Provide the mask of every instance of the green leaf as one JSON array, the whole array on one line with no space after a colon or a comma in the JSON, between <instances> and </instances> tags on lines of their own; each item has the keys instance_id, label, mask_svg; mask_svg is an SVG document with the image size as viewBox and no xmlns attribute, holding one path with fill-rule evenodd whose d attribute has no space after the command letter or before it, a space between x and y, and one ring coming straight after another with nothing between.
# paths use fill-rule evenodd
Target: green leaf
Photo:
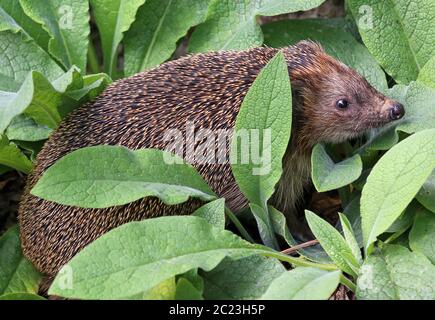
<instances>
[{"instance_id":1,"label":"green leaf","mask_svg":"<svg viewBox=\"0 0 435 320\"><path fill-rule=\"evenodd\" d=\"M225 199L221 198L210 202L202 206L195 211L192 215L204 218L208 222L212 225L220 229L225 229Z\"/></svg>"},{"instance_id":2,"label":"green leaf","mask_svg":"<svg viewBox=\"0 0 435 320\"><path fill-rule=\"evenodd\" d=\"M290 108L292 103L290 81L286 61L281 51L265 66L255 80L244 99L237 117L231 145L231 165L233 174L241 191L251 203L255 204L262 208L265 214L265 221L268 235L274 235L267 210L266 202L274 192L276 184L280 178L282 171L282 158L286 150L290 137L292 113ZM273 244L275 236L271 238L263 238L263 240ZM245 133L249 140L243 139ZM240 144L238 139L239 134L241 138ZM248 158L245 162L246 154Z\"/></svg>"},{"instance_id":3,"label":"green leaf","mask_svg":"<svg viewBox=\"0 0 435 320\"><path fill-rule=\"evenodd\" d=\"M415 300L426 299L431 300L435 299L435 290L433 285L435 282L435 268L427 258L421 254L411 252L404 247L397 245L384 245L383 248L366 258L364 263L360 270L360 274L357 281L357 289L356 294L358 299L365 300Z\"/></svg>"},{"instance_id":4,"label":"green leaf","mask_svg":"<svg viewBox=\"0 0 435 320\"><path fill-rule=\"evenodd\" d=\"M335 27L331 23L331 19L300 19L296 20L286 20L269 23L262 26L266 45L278 48L295 44L302 40L310 39L320 43L327 53L359 72L372 85L381 92L385 92L388 87L384 72L365 46L358 42L350 33L343 30L343 26L339 25Z\"/></svg>"},{"instance_id":5,"label":"green leaf","mask_svg":"<svg viewBox=\"0 0 435 320\"><path fill-rule=\"evenodd\" d=\"M327 271L315 268L307 267L300 267L284 273L273 281L270 286L261 299L266 300L327 300L336 289L339 283L341 272L339 271Z\"/></svg>"},{"instance_id":6,"label":"green leaf","mask_svg":"<svg viewBox=\"0 0 435 320\"><path fill-rule=\"evenodd\" d=\"M423 254L435 265L435 215L424 208L420 207L416 214L414 224L409 234L409 244L412 250Z\"/></svg>"},{"instance_id":7,"label":"green leaf","mask_svg":"<svg viewBox=\"0 0 435 320\"><path fill-rule=\"evenodd\" d=\"M65 205L72 205L87 208L102 208L126 204L147 196L157 196L165 203L171 205L187 201L189 197L197 197L206 201L214 199L215 195L200 175L189 164L165 164L165 158L172 155L164 151L153 149L145 149L133 151L121 146L95 146L76 150L57 161L46 171L33 189L31 193L41 198Z\"/></svg>"},{"instance_id":8,"label":"green leaf","mask_svg":"<svg viewBox=\"0 0 435 320\"><path fill-rule=\"evenodd\" d=\"M256 255L237 260L224 259L217 267L210 271L201 273L204 280L204 298L211 300L232 300L257 299L262 296L269 286L271 282L285 272L285 268L278 260Z\"/></svg>"},{"instance_id":9,"label":"green leaf","mask_svg":"<svg viewBox=\"0 0 435 320\"><path fill-rule=\"evenodd\" d=\"M239 50L262 45L263 41L263 35L260 27L257 22L257 16L271 16L303 10L307 10L319 6L325 0L296 0L292 1L274 0L243 0L239 1L225 0L213 0L210 5L208 11L206 21L197 27L192 35L189 45L189 50L195 52L226 50Z\"/></svg>"},{"instance_id":10,"label":"green leaf","mask_svg":"<svg viewBox=\"0 0 435 320\"><path fill-rule=\"evenodd\" d=\"M188 280L184 278L180 278L177 283L176 290L175 300L203 300L202 293Z\"/></svg>"},{"instance_id":11,"label":"green leaf","mask_svg":"<svg viewBox=\"0 0 435 320\"><path fill-rule=\"evenodd\" d=\"M388 0L384 1L366 0L348 0L348 4L357 22L362 39L368 49L390 75L399 83L407 83L416 79L421 69L434 54L435 50L433 43L435 43L435 12L432 0L423 0L419 1L409 0Z\"/></svg>"},{"instance_id":12,"label":"green leaf","mask_svg":"<svg viewBox=\"0 0 435 320\"><path fill-rule=\"evenodd\" d=\"M15 28L10 30L19 30L26 34L36 42L44 51L48 52L48 47L49 35L43 30L42 26L36 23L25 14L21 6L17 0L0 0L0 14L5 20L8 18L11 20Z\"/></svg>"},{"instance_id":13,"label":"green leaf","mask_svg":"<svg viewBox=\"0 0 435 320\"><path fill-rule=\"evenodd\" d=\"M14 169L22 172L26 174L30 173L32 166L31 162L21 151L14 143L10 143L5 137L0 140L0 164Z\"/></svg>"},{"instance_id":14,"label":"green leaf","mask_svg":"<svg viewBox=\"0 0 435 320\"><path fill-rule=\"evenodd\" d=\"M415 196L423 184L431 173L435 166L435 129L419 131L398 144L388 151L377 163L372 170L362 191L361 204L362 229L363 233L365 248L367 252L369 247L376 240L377 236L384 232L398 217Z\"/></svg>"},{"instance_id":15,"label":"green leaf","mask_svg":"<svg viewBox=\"0 0 435 320\"><path fill-rule=\"evenodd\" d=\"M116 68L117 49L123 37L124 32L128 30L135 19L136 13L139 7L144 4L145 0L114 0L90 0L94 15L101 39L104 59L104 69L107 74L113 75L113 69Z\"/></svg>"},{"instance_id":16,"label":"green leaf","mask_svg":"<svg viewBox=\"0 0 435 320\"><path fill-rule=\"evenodd\" d=\"M305 216L312 232L323 248L328 254L330 257L340 269L351 275L355 275L355 272L358 268L358 264L357 259L346 241L340 233L332 226L327 222L312 212L305 210Z\"/></svg>"},{"instance_id":17,"label":"green leaf","mask_svg":"<svg viewBox=\"0 0 435 320\"><path fill-rule=\"evenodd\" d=\"M88 45L89 29L89 7L87 1L75 0L48 0L42 1L20 0L20 3L25 13L36 22L42 25L50 36L48 48L50 53L57 58L59 62L63 64L64 67L68 69L74 65L78 66L83 73L86 69L86 62Z\"/></svg>"},{"instance_id":18,"label":"green leaf","mask_svg":"<svg viewBox=\"0 0 435 320\"><path fill-rule=\"evenodd\" d=\"M18 226L14 226L7 231L0 239L0 295L15 293L36 293L41 277L40 273L36 271L32 264L22 255Z\"/></svg>"},{"instance_id":19,"label":"green leaf","mask_svg":"<svg viewBox=\"0 0 435 320\"><path fill-rule=\"evenodd\" d=\"M211 0L198 0L194 1L178 0L147 0L143 6L138 10L137 18L125 36L125 74L131 75L141 71L150 69L169 59L176 48L177 41L185 35L190 28L200 23L204 20L208 5Z\"/></svg>"},{"instance_id":20,"label":"green leaf","mask_svg":"<svg viewBox=\"0 0 435 320\"><path fill-rule=\"evenodd\" d=\"M423 185L419 192L417 193L416 198L419 202L429 210L435 213L435 171L432 172L432 173Z\"/></svg>"},{"instance_id":21,"label":"green leaf","mask_svg":"<svg viewBox=\"0 0 435 320\"><path fill-rule=\"evenodd\" d=\"M344 209L344 213L348 219L351 224L352 229L357 242L359 247L362 248L363 246L363 240L361 226L360 203L360 195L357 195L350 201Z\"/></svg>"},{"instance_id":22,"label":"green leaf","mask_svg":"<svg viewBox=\"0 0 435 320\"><path fill-rule=\"evenodd\" d=\"M71 268L75 270L72 286L65 288L59 278L55 279L50 289L49 294L86 299L106 299L124 297L148 290L164 280L194 268L200 268L206 271L212 270L226 257L232 257L236 259L259 253L273 253L264 247L248 243L230 232L217 229L201 218L192 216L168 216L125 224L105 234L79 252L64 268Z\"/></svg>"},{"instance_id":23,"label":"green leaf","mask_svg":"<svg viewBox=\"0 0 435 320\"><path fill-rule=\"evenodd\" d=\"M43 297L35 294L29 293L10 293L8 294L0 295L0 300L47 300Z\"/></svg>"},{"instance_id":24,"label":"green leaf","mask_svg":"<svg viewBox=\"0 0 435 320\"><path fill-rule=\"evenodd\" d=\"M28 39L18 32L14 33L9 31L0 32L0 73L3 77L7 77L12 80L18 85L22 83L26 78L30 71L38 71L45 75L48 79L52 80L61 75L63 71L44 50L42 50L33 40ZM4 90L9 88L2 86Z\"/></svg>"},{"instance_id":25,"label":"green leaf","mask_svg":"<svg viewBox=\"0 0 435 320\"><path fill-rule=\"evenodd\" d=\"M362 257L360 248L354 234L351 223L345 215L341 213L338 213L339 215L341 226L343 231L344 237L348 245L351 250L353 255L356 259L358 265L361 265L363 260Z\"/></svg>"},{"instance_id":26,"label":"green leaf","mask_svg":"<svg viewBox=\"0 0 435 320\"><path fill-rule=\"evenodd\" d=\"M435 89L435 54L423 67L420 71L417 80L418 81L432 88L433 89Z\"/></svg>"},{"instance_id":27,"label":"green leaf","mask_svg":"<svg viewBox=\"0 0 435 320\"><path fill-rule=\"evenodd\" d=\"M23 115L19 115L14 117L11 122L6 131L6 134L9 140L35 141L47 139L52 130L46 126L42 125L38 125L35 121L30 118Z\"/></svg>"},{"instance_id":28,"label":"green leaf","mask_svg":"<svg viewBox=\"0 0 435 320\"><path fill-rule=\"evenodd\" d=\"M311 159L311 174L314 185L319 193L340 188L349 184L358 179L362 171L362 164L361 157L357 154L350 158L344 160L338 163L334 163L327 153L324 146L318 143L312 150Z\"/></svg>"}]
</instances>

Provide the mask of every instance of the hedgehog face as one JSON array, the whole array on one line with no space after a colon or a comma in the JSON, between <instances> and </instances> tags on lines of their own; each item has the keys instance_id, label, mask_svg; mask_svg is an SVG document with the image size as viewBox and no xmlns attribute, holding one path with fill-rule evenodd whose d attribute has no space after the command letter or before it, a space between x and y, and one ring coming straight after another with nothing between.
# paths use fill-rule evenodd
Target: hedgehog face
<instances>
[{"instance_id":1,"label":"hedgehog face","mask_svg":"<svg viewBox=\"0 0 435 320\"><path fill-rule=\"evenodd\" d=\"M401 104L386 97L375 89L361 76L355 71L331 57L318 47L313 56L309 58L309 63L302 68L296 69L292 74L294 95L296 103L294 107L301 143L310 147L319 142L338 143L348 139L360 136L371 129L383 126L388 123L402 118L405 112Z\"/></svg>"}]
</instances>

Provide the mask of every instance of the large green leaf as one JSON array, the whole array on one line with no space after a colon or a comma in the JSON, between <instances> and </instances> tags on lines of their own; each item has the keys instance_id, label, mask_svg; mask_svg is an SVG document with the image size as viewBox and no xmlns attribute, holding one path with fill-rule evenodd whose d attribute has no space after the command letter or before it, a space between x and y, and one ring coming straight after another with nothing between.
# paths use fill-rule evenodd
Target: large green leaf
<instances>
[{"instance_id":1,"label":"large green leaf","mask_svg":"<svg viewBox=\"0 0 435 320\"><path fill-rule=\"evenodd\" d=\"M311 156L311 172L312 180L318 192L323 192L340 188L349 184L356 180L361 175L362 169L362 164L361 157L357 154L338 163L334 163L327 153L323 145L318 144L313 149Z\"/></svg>"},{"instance_id":2,"label":"large green leaf","mask_svg":"<svg viewBox=\"0 0 435 320\"><path fill-rule=\"evenodd\" d=\"M201 273L204 280L204 298L209 299L225 300L232 299L236 300L245 299L257 299L262 296L272 281L282 274L285 270L284 266L277 260L259 256L252 256L237 260L226 259L219 264L216 268L208 272Z\"/></svg>"},{"instance_id":3,"label":"large green leaf","mask_svg":"<svg viewBox=\"0 0 435 320\"><path fill-rule=\"evenodd\" d=\"M6 134L9 140L33 141L37 141L47 139L52 130L46 126L42 125L38 125L35 121L30 118L23 115L19 115L14 117L11 122L6 131Z\"/></svg>"},{"instance_id":4,"label":"large green leaf","mask_svg":"<svg viewBox=\"0 0 435 320\"><path fill-rule=\"evenodd\" d=\"M339 284L341 272L339 271L327 271L309 267L299 267L295 269L284 273L273 281L270 286L262 297L265 300L327 300L335 290Z\"/></svg>"},{"instance_id":5,"label":"large green leaf","mask_svg":"<svg viewBox=\"0 0 435 320\"><path fill-rule=\"evenodd\" d=\"M15 33L10 31L2 31L0 34L0 72L1 76L4 80L8 79L16 83L15 87L20 85L28 75L30 71L38 71L44 74L48 79L53 80L57 77L63 74L63 70L54 62L52 58L31 39L25 37L19 32ZM15 88L7 87L1 84L1 89L6 90L10 90Z\"/></svg>"},{"instance_id":6,"label":"large green leaf","mask_svg":"<svg viewBox=\"0 0 435 320\"><path fill-rule=\"evenodd\" d=\"M416 214L414 224L409 234L409 244L412 250L423 254L435 265L435 215L424 208L420 208Z\"/></svg>"},{"instance_id":7,"label":"large green leaf","mask_svg":"<svg viewBox=\"0 0 435 320\"><path fill-rule=\"evenodd\" d=\"M39 282L41 280L41 276L27 259L22 254L18 227L14 226L7 231L0 239L0 295L15 293L37 293Z\"/></svg>"},{"instance_id":8,"label":"large green leaf","mask_svg":"<svg viewBox=\"0 0 435 320\"><path fill-rule=\"evenodd\" d=\"M407 83L416 79L421 69L435 53L435 32L435 10L433 0L387 0L383 1L369 0L349 0L347 2L357 22L361 36L366 46L373 55L390 75L399 83Z\"/></svg>"},{"instance_id":9,"label":"large green leaf","mask_svg":"<svg viewBox=\"0 0 435 320\"><path fill-rule=\"evenodd\" d=\"M239 1L227 0L213 0L210 5L205 23L198 26L192 35L189 45L190 51L198 52L224 50L236 50L245 49L256 46L260 46L263 42L263 35L260 27L257 22L257 16L272 16L302 10L307 10L319 6L325 0L295 0L291 1L281 0L243 0Z\"/></svg>"},{"instance_id":10,"label":"large green leaf","mask_svg":"<svg viewBox=\"0 0 435 320\"><path fill-rule=\"evenodd\" d=\"M25 14L21 6L17 0L0 0L0 17L3 17L3 21L9 20L14 26L14 30L19 30L23 32L28 35L43 49L48 52L48 43L50 38L48 34L42 27L42 26L36 23Z\"/></svg>"},{"instance_id":11,"label":"large green leaf","mask_svg":"<svg viewBox=\"0 0 435 320\"><path fill-rule=\"evenodd\" d=\"M360 270L360 274L357 281L357 289L356 294L358 299L371 300L394 300L401 299L406 300L435 299L435 267L426 257L419 253L413 253L404 247L397 245L385 245L382 249L369 256L365 261Z\"/></svg>"},{"instance_id":12,"label":"large green leaf","mask_svg":"<svg viewBox=\"0 0 435 320\"><path fill-rule=\"evenodd\" d=\"M175 204L185 202L190 197L197 197L207 201L215 198L214 193L193 167L187 164L165 164L165 156L169 154L164 151L153 149L144 149L133 151L121 146L95 146L76 150L59 160L46 171L31 192L35 195L47 200L63 204L89 208L101 208L125 204L147 196L157 196L167 204Z\"/></svg>"},{"instance_id":13,"label":"large green leaf","mask_svg":"<svg viewBox=\"0 0 435 320\"><path fill-rule=\"evenodd\" d=\"M359 72L363 76L378 90L385 92L388 88L384 72L376 61L366 48L356 40L350 33L345 31L341 25L335 27L330 21L330 19L303 19L301 20L288 20L273 22L262 26L265 39L265 44L277 48L295 44L302 40L310 39L320 43L327 53Z\"/></svg>"},{"instance_id":14,"label":"large green leaf","mask_svg":"<svg viewBox=\"0 0 435 320\"><path fill-rule=\"evenodd\" d=\"M312 232L323 248L327 252L329 256L340 269L351 275L356 275L356 271L358 268L358 260L355 256L351 248L341 234L332 226L327 222L312 212L305 210L305 216Z\"/></svg>"},{"instance_id":15,"label":"large green leaf","mask_svg":"<svg viewBox=\"0 0 435 320\"><path fill-rule=\"evenodd\" d=\"M200 23L204 20L208 4L211 0L198 0L194 1L184 0L147 0L139 10L135 21L125 36L125 73L129 75L155 67L171 57L176 48L176 44L179 39L185 35L190 28Z\"/></svg>"},{"instance_id":16,"label":"large green leaf","mask_svg":"<svg viewBox=\"0 0 435 320\"><path fill-rule=\"evenodd\" d=\"M435 129L430 129L416 133L401 142L388 151L377 163L372 170L362 191L361 205L362 228L366 252L372 243L376 240L377 236L384 232L398 217L415 196L423 184L431 173L435 166Z\"/></svg>"},{"instance_id":17,"label":"large green leaf","mask_svg":"<svg viewBox=\"0 0 435 320\"><path fill-rule=\"evenodd\" d=\"M123 33L127 31L135 19L136 13L139 7L144 4L145 0L90 0L90 1L98 28L101 39L104 59L104 67L106 74L113 75L113 70L116 66L117 49L123 37Z\"/></svg>"},{"instance_id":18,"label":"large green leaf","mask_svg":"<svg viewBox=\"0 0 435 320\"><path fill-rule=\"evenodd\" d=\"M77 0L48 0L42 1L20 0L20 3L25 13L35 21L41 24L50 36L48 48L50 53L57 58L64 67L68 69L75 65L79 67L81 71L85 72L88 45L89 29L89 7L87 1Z\"/></svg>"},{"instance_id":19,"label":"large green leaf","mask_svg":"<svg viewBox=\"0 0 435 320\"><path fill-rule=\"evenodd\" d=\"M190 216L163 217L125 224L107 233L86 247L69 262L64 268L70 268L74 271L73 284L67 288L63 286L61 276L56 277L48 293L68 297L87 299L108 299L128 296L148 290L164 280L194 268L200 268L205 271L209 271L216 267L225 257L240 258L255 254L272 252L261 246L251 244L239 238L230 232L213 227L202 218Z\"/></svg>"},{"instance_id":20,"label":"large green leaf","mask_svg":"<svg viewBox=\"0 0 435 320\"><path fill-rule=\"evenodd\" d=\"M271 225L266 202L274 192L276 184L280 178L282 171L282 158L286 150L290 138L292 113L291 108L292 100L290 82L287 66L284 55L280 52L265 66L255 80L244 99L236 120L235 129L231 145L231 161L232 171L240 189L249 201L254 204L255 215L260 226L264 224L263 241L269 245L276 246L273 229ZM242 138L248 136L249 142Z\"/></svg>"},{"instance_id":21,"label":"large green leaf","mask_svg":"<svg viewBox=\"0 0 435 320\"><path fill-rule=\"evenodd\" d=\"M204 218L211 224L216 227L221 229L225 229L225 199L222 198L209 202L197 209L192 215Z\"/></svg>"}]
</instances>

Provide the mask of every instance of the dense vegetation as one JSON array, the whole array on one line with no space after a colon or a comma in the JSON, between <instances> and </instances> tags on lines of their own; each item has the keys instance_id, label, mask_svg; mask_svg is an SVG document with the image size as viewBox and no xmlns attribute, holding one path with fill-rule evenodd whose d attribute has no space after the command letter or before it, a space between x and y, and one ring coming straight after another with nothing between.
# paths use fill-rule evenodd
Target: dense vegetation
<instances>
[{"instance_id":1,"label":"dense vegetation","mask_svg":"<svg viewBox=\"0 0 435 320\"><path fill-rule=\"evenodd\" d=\"M342 209L334 226L311 211L305 210L306 221L320 245L281 251L297 244L287 228L283 214L267 204L282 173L281 160L290 137L291 109L291 85L283 56L279 54L262 70L245 99L237 119L236 129L268 129L277 134L270 148L272 154L271 171L264 175L252 175L253 163L231 165L240 188L250 203L250 210L241 215L232 213L190 164L166 165L163 151L147 149L134 151L118 146L101 146L79 149L61 159L50 168L32 191L36 196L59 203L88 208L101 208L129 203L145 196L154 196L169 204L182 203L192 196L208 202L191 216L164 217L126 224L109 232L85 248L64 267L53 282L49 293L57 296L87 299L328 299L341 284L358 299L435 299L435 2L431 0L376 1L372 0L349 0L345 2L346 17L326 19L292 19L287 14L274 19L258 19L316 8L323 0L239 0L129 0L45 0L0 0L0 174L16 171L28 175L43 143L69 112L98 95L112 81L154 67L187 51L191 53L219 50L240 50L263 44L279 48L306 39L318 41L327 52L359 72L378 90L405 105L407 115L393 126L371 132L367 137L335 146L317 144L312 153L312 181L318 193L336 190ZM44 299L36 294L41 276L21 253L18 226L7 229L0 239L0 299Z\"/></svg>"}]
</instances>

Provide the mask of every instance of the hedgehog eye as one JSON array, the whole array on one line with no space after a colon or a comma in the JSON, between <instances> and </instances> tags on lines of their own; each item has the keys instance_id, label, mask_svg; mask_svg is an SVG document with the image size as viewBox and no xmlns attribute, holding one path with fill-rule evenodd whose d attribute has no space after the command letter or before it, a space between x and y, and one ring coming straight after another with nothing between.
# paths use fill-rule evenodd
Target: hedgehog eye
<instances>
[{"instance_id":1,"label":"hedgehog eye","mask_svg":"<svg viewBox=\"0 0 435 320\"><path fill-rule=\"evenodd\" d=\"M340 109L346 109L348 107L349 103L348 101L344 99L341 99L336 102L336 107Z\"/></svg>"}]
</instances>

